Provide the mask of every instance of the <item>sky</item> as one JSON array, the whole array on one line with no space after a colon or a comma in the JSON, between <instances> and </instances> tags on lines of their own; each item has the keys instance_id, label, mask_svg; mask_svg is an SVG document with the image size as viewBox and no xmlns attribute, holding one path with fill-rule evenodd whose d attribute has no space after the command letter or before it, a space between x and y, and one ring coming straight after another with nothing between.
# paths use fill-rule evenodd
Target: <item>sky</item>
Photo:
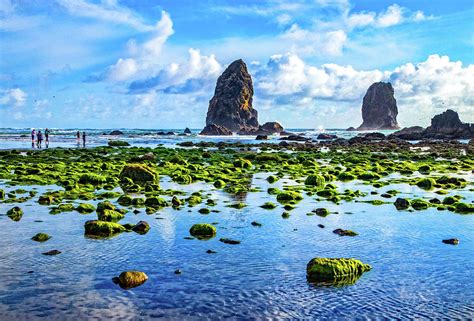
<instances>
[{"instance_id":1,"label":"sky","mask_svg":"<svg viewBox=\"0 0 474 321\"><path fill-rule=\"evenodd\" d=\"M254 107L258 110L260 123L277 120L287 128L344 128L360 125L362 99L368 87L376 81L390 81L394 88L399 110L398 121L402 127L417 125L427 126L433 116L449 108L456 110L464 122L474 122L474 3L470 0L351 0L92 0L0 0L0 127L105 128L200 128L204 126L207 109L218 77L232 61L242 58L246 63L254 83Z\"/></svg>"}]
</instances>

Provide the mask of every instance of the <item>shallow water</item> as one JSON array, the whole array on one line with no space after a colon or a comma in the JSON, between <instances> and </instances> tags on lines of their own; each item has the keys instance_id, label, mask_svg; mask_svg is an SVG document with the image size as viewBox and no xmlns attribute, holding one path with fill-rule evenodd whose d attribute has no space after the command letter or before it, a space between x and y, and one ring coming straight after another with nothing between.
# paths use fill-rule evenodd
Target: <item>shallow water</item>
<instances>
[{"instance_id":1,"label":"shallow water","mask_svg":"<svg viewBox=\"0 0 474 321\"><path fill-rule=\"evenodd\" d=\"M162 177L161 188L175 188L189 192L203 190L217 200L219 213L204 215L197 213L202 206L177 210L167 208L151 215L128 213L122 223L145 220L151 224L149 234L123 233L111 239L99 240L84 238L83 223L96 217L96 213L84 215L74 212L50 215L48 207L36 204L37 197L20 205L25 213L20 222L14 222L4 215L0 216L0 249L0 320L18 318L75 319L81 318L148 319L162 317L173 319L194 318L323 318L472 318L474 314L474 293L471 267L474 263L474 216L433 209L415 212L397 211L392 204L374 206L366 203L344 202L338 205L306 196L291 213L290 219L283 219L281 206L273 210L265 210L258 207L266 201L275 201L275 196L265 193L268 186L278 187L295 182L283 179L271 185L264 179L270 174L255 174L252 185L261 188L262 192L249 193L237 199L204 183L177 185ZM372 265L372 271L365 273L354 285L342 287L320 286L307 283L305 272L307 262L315 256L328 257L354 257ZM150 279L142 286L126 291L111 282L121 271L134 269L146 272ZM185 239L192 223L217 222L217 237L207 241ZM406 184L394 184L378 189L379 193L395 188L404 195L430 197L437 195ZM374 188L360 182L337 183L339 190L349 188L369 192ZM334 213L325 218L305 215L316 207L325 207ZM331 232L336 228L348 228L360 233L355 237L341 237ZM29 239L38 232L45 232L54 237L43 244ZM219 242L220 236L241 240L240 245L230 245ZM249 205L240 210L224 206L242 200ZM472 193L466 189L454 192L464 196L466 202L473 202ZM457 246L443 244L440 240L453 237L461 239ZM56 256L45 256L40 253L57 248L64 253ZM4 214L14 204L0 204L0 213ZM369 195L359 200L382 199L378 196ZM0 182L0 187L8 191L14 189ZM263 227L251 226L252 221L261 222ZM40 194L50 187L36 187ZM207 249L215 250L217 254L206 254ZM176 269L183 270L181 275L173 274ZM466 174L468 179L472 182L472 174ZM324 229L317 227L320 223L326 225Z\"/></svg>"}]
</instances>

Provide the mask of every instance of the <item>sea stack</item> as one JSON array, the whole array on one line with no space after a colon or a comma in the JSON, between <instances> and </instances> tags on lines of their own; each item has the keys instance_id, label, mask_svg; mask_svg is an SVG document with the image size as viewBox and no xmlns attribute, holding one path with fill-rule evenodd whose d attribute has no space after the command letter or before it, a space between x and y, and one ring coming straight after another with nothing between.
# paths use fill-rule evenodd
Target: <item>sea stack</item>
<instances>
[{"instance_id":1,"label":"sea stack","mask_svg":"<svg viewBox=\"0 0 474 321\"><path fill-rule=\"evenodd\" d=\"M394 90L391 84L392 83L378 82L371 85L368 89L363 99L362 112L363 124L356 129L359 130L387 130L400 129L396 119L398 112L396 101L394 97Z\"/></svg>"},{"instance_id":2,"label":"sea stack","mask_svg":"<svg viewBox=\"0 0 474 321\"><path fill-rule=\"evenodd\" d=\"M226 128L233 132L238 132L242 130L249 131L258 129L258 112L252 107L253 89L252 79L243 60L239 59L230 64L217 81L214 95L210 101L206 119L206 126L213 124Z\"/></svg>"},{"instance_id":3,"label":"sea stack","mask_svg":"<svg viewBox=\"0 0 474 321\"><path fill-rule=\"evenodd\" d=\"M283 127L277 122L268 122L259 126L257 110L253 108L253 85L251 76L248 71L246 65L242 59L238 59L230 64L218 79L215 90L214 95L210 101L206 119L206 127L202 130L201 135L228 135L234 133L245 135L270 135L283 131Z\"/></svg>"}]
</instances>

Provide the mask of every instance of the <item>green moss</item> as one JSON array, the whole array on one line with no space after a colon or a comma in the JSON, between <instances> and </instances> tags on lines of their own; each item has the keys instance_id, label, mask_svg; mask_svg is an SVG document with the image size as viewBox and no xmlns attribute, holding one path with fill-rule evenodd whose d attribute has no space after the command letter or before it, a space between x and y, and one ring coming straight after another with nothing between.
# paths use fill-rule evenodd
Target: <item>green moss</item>
<instances>
[{"instance_id":1,"label":"green moss","mask_svg":"<svg viewBox=\"0 0 474 321\"><path fill-rule=\"evenodd\" d=\"M123 206L127 206L131 205L132 201L132 197L126 194L125 194L121 196L120 196L117 201L118 203L119 204Z\"/></svg>"},{"instance_id":2,"label":"green moss","mask_svg":"<svg viewBox=\"0 0 474 321\"><path fill-rule=\"evenodd\" d=\"M33 240L39 242L44 242L50 239L52 237L45 233L37 233L36 235L31 238Z\"/></svg>"},{"instance_id":3,"label":"green moss","mask_svg":"<svg viewBox=\"0 0 474 321\"><path fill-rule=\"evenodd\" d=\"M413 209L418 210L424 210L429 208L430 207L430 203L424 200L420 199L415 199L410 202Z\"/></svg>"},{"instance_id":4,"label":"green moss","mask_svg":"<svg viewBox=\"0 0 474 321\"><path fill-rule=\"evenodd\" d=\"M363 180L369 181L376 180L380 179L381 178L379 174L372 172L366 172L358 175L358 179Z\"/></svg>"},{"instance_id":5,"label":"green moss","mask_svg":"<svg viewBox=\"0 0 474 321\"><path fill-rule=\"evenodd\" d=\"M93 204L85 203L81 203L76 207L76 211L77 211L82 214L91 213L95 211L95 208Z\"/></svg>"},{"instance_id":6,"label":"green moss","mask_svg":"<svg viewBox=\"0 0 474 321\"><path fill-rule=\"evenodd\" d=\"M223 188L227 185L226 184L223 180L218 180L214 183L214 187L218 188L219 189Z\"/></svg>"},{"instance_id":7,"label":"green moss","mask_svg":"<svg viewBox=\"0 0 474 321\"><path fill-rule=\"evenodd\" d=\"M158 197L148 197L145 202L145 205L148 206L152 207L157 208L167 207L168 205L167 201L165 199Z\"/></svg>"},{"instance_id":8,"label":"green moss","mask_svg":"<svg viewBox=\"0 0 474 321\"><path fill-rule=\"evenodd\" d=\"M147 281L148 277L144 272L136 271L127 271L121 273L118 278L114 278L113 281L118 284L122 288L127 290L141 285Z\"/></svg>"},{"instance_id":9,"label":"green moss","mask_svg":"<svg viewBox=\"0 0 474 321\"><path fill-rule=\"evenodd\" d=\"M240 158L240 159L235 160L233 164L236 168L250 169L252 168L252 164L250 160Z\"/></svg>"},{"instance_id":10,"label":"green moss","mask_svg":"<svg viewBox=\"0 0 474 321\"><path fill-rule=\"evenodd\" d=\"M319 175L310 175L306 178L305 183L305 185L312 186L314 186L320 188L324 187L325 183L325 179L323 176Z\"/></svg>"},{"instance_id":11,"label":"green moss","mask_svg":"<svg viewBox=\"0 0 474 321\"><path fill-rule=\"evenodd\" d=\"M66 203L64 204L60 204L59 206L53 207L51 208L50 213L51 214L58 214L64 212L70 212L75 210L74 204Z\"/></svg>"},{"instance_id":12,"label":"green moss","mask_svg":"<svg viewBox=\"0 0 474 321\"><path fill-rule=\"evenodd\" d=\"M313 212L317 215L321 217L325 217L329 215L330 213L328 209L324 208L318 208L312 211Z\"/></svg>"},{"instance_id":13,"label":"green moss","mask_svg":"<svg viewBox=\"0 0 474 321\"><path fill-rule=\"evenodd\" d=\"M196 195L191 195L187 200L187 201L190 206L195 206L202 203L202 198L200 196Z\"/></svg>"},{"instance_id":14,"label":"green moss","mask_svg":"<svg viewBox=\"0 0 474 321\"><path fill-rule=\"evenodd\" d=\"M337 177L338 180L343 181L350 181L356 179L356 176L348 172L341 172Z\"/></svg>"},{"instance_id":15,"label":"green moss","mask_svg":"<svg viewBox=\"0 0 474 321\"><path fill-rule=\"evenodd\" d=\"M425 190L429 190L433 188L436 183L434 179L430 178L422 178L415 184L419 187Z\"/></svg>"},{"instance_id":16,"label":"green moss","mask_svg":"<svg viewBox=\"0 0 474 321\"><path fill-rule=\"evenodd\" d=\"M136 197L138 198L133 198L131 204L132 205L135 207L144 207L145 205L145 199L140 197Z\"/></svg>"},{"instance_id":17,"label":"green moss","mask_svg":"<svg viewBox=\"0 0 474 321\"><path fill-rule=\"evenodd\" d=\"M445 205L452 205L459 201L460 197L452 196L448 196L444 198L442 203Z\"/></svg>"},{"instance_id":18,"label":"green moss","mask_svg":"<svg viewBox=\"0 0 474 321\"><path fill-rule=\"evenodd\" d=\"M290 216L290 213L286 212L283 212L281 216L282 216L282 218L286 219L290 218L291 214Z\"/></svg>"},{"instance_id":19,"label":"green moss","mask_svg":"<svg viewBox=\"0 0 474 321\"><path fill-rule=\"evenodd\" d=\"M129 164L125 165L120 174L120 179L124 180L126 177L135 183L140 184L144 184L149 182L151 183L155 183L158 181L159 177L158 173L152 168L146 165L142 164Z\"/></svg>"},{"instance_id":20,"label":"green moss","mask_svg":"<svg viewBox=\"0 0 474 321\"><path fill-rule=\"evenodd\" d=\"M117 222L124 218L124 216L123 214L119 212L114 210L109 210L107 209L97 213L98 219L99 221L112 222Z\"/></svg>"},{"instance_id":21,"label":"green moss","mask_svg":"<svg viewBox=\"0 0 474 321\"><path fill-rule=\"evenodd\" d=\"M385 202L381 200L369 200L365 201L362 201L362 202L374 205L379 206L379 205L388 204L388 202Z\"/></svg>"},{"instance_id":22,"label":"green moss","mask_svg":"<svg viewBox=\"0 0 474 321\"><path fill-rule=\"evenodd\" d=\"M454 211L457 213L464 214L470 214L474 213L474 206L473 204L469 204L460 202L456 204L455 207Z\"/></svg>"},{"instance_id":23,"label":"green moss","mask_svg":"<svg viewBox=\"0 0 474 321\"><path fill-rule=\"evenodd\" d=\"M344 279L351 276L359 276L366 272L371 270L371 266L353 258L319 258L317 257L308 262L306 272L308 281L312 282L327 281L336 282L337 280Z\"/></svg>"},{"instance_id":24,"label":"green moss","mask_svg":"<svg viewBox=\"0 0 474 321\"><path fill-rule=\"evenodd\" d=\"M176 208L176 207L180 207L182 204L181 200L176 196L173 196L171 203L172 203L172 206Z\"/></svg>"},{"instance_id":25,"label":"green moss","mask_svg":"<svg viewBox=\"0 0 474 321\"><path fill-rule=\"evenodd\" d=\"M282 191L284 192L280 192L277 196L277 201L281 203L295 202L298 201L302 200L303 198L301 194L295 191Z\"/></svg>"},{"instance_id":26,"label":"green moss","mask_svg":"<svg viewBox=\"0 0 474 321\"><path fill-rule=\"evenodd\" d=\"M85 173L87 174L82 174L79 179L79 183L82 184L90 184L95 186L104 184L106 181L106 177L104 177L104 176L92 173Z\"/></svg>"},{"instance_id":27,"label":"green moss","mask_svg":"<svg viewBox=\"0 0 474 321\"><path fill-rule=\"evenodd\" d=\"M97 220L91 220L86 222L84 226L85 228L85 234L90 236L103 237L108 237L126 231L125 227L117 223Z\"/></svg>"},{"instance_id":28,"label":"green moss","mask_svg":"<svg viewBox=\"0 0 474 321\"><path fill-rule=\"evenodd\" d=\"M41 195L38 200L38 203L41 205L50 205L54 203L55 201L53 196L51 195Z\"/></svg>"},{"instance_id":29,"label":"green moss","mask_svg":"<svg viewBox=\"0 0 474 321\"><path fill-rule=\"evenodd\" d=\"M177 174L172 177L173 181L180 184L191 184L193 181L192 177L190 175L186 174Z\"/></svg>"},{"instance_id":30,"label":"green moss","mask_svg":"<svg viewBox=\"0 0 474 321\"><path fill-rule=\"evenodd\" d=\"M113 147L123 147L130 146L130 144L129 143L125 141L115 140L109 140L108 142L108 146Z\"/></svg>"},{"instance_id":31,"label":"green moss","mask_svg":"<svg viewBox=\"0 0 474 321\"><path fill-rule=\"evenodd\" d=\"M210 213L210 209L208 208L202 208L197 211L201 214L208 214Z\"/></svg>"},{"instance_id":32,"label":"green moss","mask_svg":"<svg viewBox=\"0 0 474 321\"><path fill-rule=\"evenodd\" d=\"M268 176L266 180L271 184L272 184L278 181L279 180L278 177L271 175L269 176Z\"/></svg>"},{"instance_id":33,"label":"green moss","mask_svg":"<svg viewBox=\"0 0 474 321\"><path fill-rule=\"evenodd\" d=\"M105 210L110 210L114 211L116 208L113 204L108 201L103 201L105 202L99 202L97 205L97 210L96 210L99 214L99 212L103 212Z\"/></svg>"},{"instance_id":34,"label":"green moss","mask_svg":"<svg viewBox=\"0 0 474 321\"><path fill-rule=\"evenodd\" d=\"M266 209L273 209L277 207L277 205L271 202L267 202L265 203L259 207Z\"/></svg>"},{"instance_id":35,"label":"green moss","mask_svg":"<svg viewBox=\"0 0 474 321\"><path fill-rule=\"evenodd\" d=\"M199 239L209 239L215 236L216 234L216 229L213 225L205 223L198 223L200 224L195 224L191 227L189 231L191 235Z\"/></svg>"},{"instance_id":36,"label":"green moss","mask_svg":"<svg viewBox=\"0 0 474 321\"><path fill-rule=\"evenodd\" d=\"M247 206L245 203L244 203L238 202L240 203L236 203L232 204L226 206L229 207L237 209L241 209Z\"/></svg>"}]
</instances>

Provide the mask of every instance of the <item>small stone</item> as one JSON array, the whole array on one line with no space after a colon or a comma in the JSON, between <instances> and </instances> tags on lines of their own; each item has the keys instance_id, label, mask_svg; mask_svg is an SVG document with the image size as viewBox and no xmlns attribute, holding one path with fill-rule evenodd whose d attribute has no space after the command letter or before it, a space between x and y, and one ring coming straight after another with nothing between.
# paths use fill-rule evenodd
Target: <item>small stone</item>
<instances>
[{"instance_id":1,"label":"small stone","mask_svg":"<svg viewBox=\"0 0 474 321\"><path fill-rule=\"evenodd\" d=\"M316 225L321 228L325 228L325 225L321 224Z\"/></svg>"},{"instance_id":2,"label":"small stone","mask_svg":"<svg viewBox=\"0 0 474 321\"><path fill-rule=\"evenodd\" d=\"M459 240L457 238L454 238L450 239L445 239L441 241L446 244L457 245L459 244Z\"/></svg>"},{"instance_id":3,"label":"small stone","mask_svg":"<svg viewBox=\"0 0 474 321\"><path fill-rule=\"evenodd\" d=\"M218 252L209 249L209 250L206 251L207 254L214 254Z\"/></svg>"},{"instance_id":4,"label":"small stone","mask_svg":"<svg viewBox=\"0 0 474 321\"><path fill-rule=\"evenodd\" d=\"M233 245L240 244L240 241L227 238L222 238L218 241L225 243L226 244L231 244Z\"/></svg>"},{"instance_id":5,"label":"small stone","mask_svg":"<svg viewBox=\"0 0 474 321\"><path fill-rule=\"evenodd\" d=\"M50 250L50 251L42 253L44 255L52 256L57 255L62 253L61 251L57 250Z\"/></svg>"},{"instance_id":6,"label":"small stone","mask_svg":"<svg viewBox=\"0 0 474 321\"><path fill-rule=\"evenodd\" d=\"M355 236L359 234L355 232L354 231L341 229L340 229L341 228L333 230L333 233L338 235L341 236Z\"/></svg>"},{"instance_id":7,"label":"small stone","mask_svg":"<svg viewBox=\"0 0 474 321\"><path fill-rule=\"evenodd\" d=\"M181 270L179 269L178 269L174 271L174 274L178 274L176 275L182 274Z\"/></svg>"}]
</instances>

